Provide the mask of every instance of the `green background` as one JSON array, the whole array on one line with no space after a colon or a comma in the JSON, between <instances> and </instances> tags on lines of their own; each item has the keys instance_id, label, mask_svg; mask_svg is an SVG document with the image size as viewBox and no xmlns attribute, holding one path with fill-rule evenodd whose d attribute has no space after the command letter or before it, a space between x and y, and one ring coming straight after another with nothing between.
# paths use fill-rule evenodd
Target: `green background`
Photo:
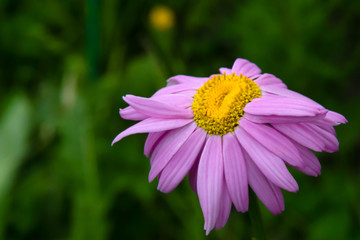
<instances>
[{"instance_id":1,"label":"green background","mask_svg":"<svg viewBox=\"0 0 360 240\"><path fill-rule=\"evenodd\" d=\"M360 193L359 188L360 108L359 79L360 61L360 1L321 0L267 1L263 0L233 1L208 0L192 1L175 1L166 4L175 13L175 27L166 31L160 31L150 26L148 15L151 9L162 2L139 0L58 0L0 0L0 239L248 239L252 237L249 216L233 210L226 227L205 237L202 212L196 195L192 192L186 178L172 193L164 194L156 190L157 180L148 184L149 160L142 154L146 134L131 136L111 147L110 143L117 134L134 123L120 119L118 109L126 106L121 97L127 93L148 97L165 85L165 80L172 75L183 74L197 76L207 76L217 72L219 67L230 67L238 56L256 63L265 72L274 74L283 80L289 88L312 98L327 108L341 113L349 120L348 124L336 127L341 150L333 154L317 153L322 165L322 176L315 178L291 170L301 188L297 194L284 192L286 209L281 215L274 216L260 203L268 239L360 239Z\"/></svg>"}]
</instances>

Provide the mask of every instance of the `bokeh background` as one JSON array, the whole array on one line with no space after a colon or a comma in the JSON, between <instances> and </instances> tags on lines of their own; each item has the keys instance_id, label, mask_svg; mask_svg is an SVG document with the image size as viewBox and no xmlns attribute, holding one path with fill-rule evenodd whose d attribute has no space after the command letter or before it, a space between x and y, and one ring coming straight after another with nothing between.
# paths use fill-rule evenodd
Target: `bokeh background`
<instances>
[{"instance_id":1,"label":"bokeh background","mask_svg":"<svg viewBox=\"0 0 360 240\"><path fill-rule=\"evenodd\" d=\"M318 0L268 1L263 0L239 1L201 0L197 1L95 0L0 0L0 239L210 239L250 239L252 235L249 216L233 210L226 227L205 237L202 214L197 197L191 190L186 178L173 193L165 194L156 191L156 181L148 183L149 162L143 154L144 134L128 137L111 148L110 143L119 132L130 126L133 122L122 120L118 114L118 109L126 106L121 97L127 93L148 97L159 88L164 87L167 77L179 74L206 76L217 72L219 67L230 67L237 57L245 58L257 64L264 72L273 73L284 81L289 88L312 98L327 108L341 113L349 120L348 124L336 127L341 150L333 154L317 153L322 165L322 175L316 179L291 170L301 188L297 194L284 192L286 211L275 217L260 203L260 207L268 239L360 239L360 160L360 93L360 1L340 0L322 1Z\"/></svg>"}]
</instances>

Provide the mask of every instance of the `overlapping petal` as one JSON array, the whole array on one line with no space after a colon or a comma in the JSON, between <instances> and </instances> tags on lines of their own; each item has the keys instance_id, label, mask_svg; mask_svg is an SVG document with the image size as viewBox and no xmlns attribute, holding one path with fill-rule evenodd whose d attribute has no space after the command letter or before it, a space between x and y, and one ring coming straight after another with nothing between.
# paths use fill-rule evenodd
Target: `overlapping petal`
<instances>
[{"instance_id":1,"label":"overlapping petal","mask_svg":"<svg viewBox=\"0 0 360 240\"><path fill-rule=\"evenodd\" d=\"M320 107L315 104L312 104L306 101L300 99L276 97L265 96L263 97L254 99L254 100L246 105L244 109L245 112L253 115L270 116L298 117L314 117L325 113L328 111Z\"/></svg>"},{"instance_id":2,"label":"overlapping petal","mask_svg":"<svg viewBox=\"0 0 360 240\"><path fill-rule=\"evenodd\" d=\"M154 118L171 119L177 119L175 118L181 119L186 118L184 119L189 119L193 117L193 112L188 108L183 108L179 107L175 108L174 107L178 101L175 100L180 97L182 99L180 103L183 103L183 98L187 98L189 97L179 95L174 97L174 101L170 102L165 102L160 100L156 98L144 98L131 95L128 95L123 98L129 105L139 112L143 114Z\"/></svg>"},{"instance_id":3,"label":"overlapping petal","mask_svg":"<svg viewBox=\"0 0 360 240\"><path fill-rule=\"evenodd\" d=\"M125 137L133 134L142 133L158 132L163 131L179 128L193 121L192 119L164 119L148 118L130 127L116 136L112 143L112 145L120 140Z\"/></svg>"},{"instance_id":4,"label":"overlapping petal","mask_svg":"<svg viewBox=\"0 0 360 240\"><path fill-rule=\"evenodd\" d=\"M325 118L333 122L334 124L335 125L344 124L348 122L344 116L338 113L332 111L328 111L326 116Z\"/></svg>"},{"instance_id":5,"label":"overlapping petal","mask_svg":"<svg viewBox=\"0 0 360 240\"><path fill-rule=\"evenodd\" d=\"M167 133L166 131L162 131L160 132L151 132L149 133L144 146L144 155L149 158L150 152L152 152L154 148L161 138L162 137Z\"/></svg>"},{"instance_id":6,"label":"overlapping petal","mask_svg":"<svg viewBox=\"0 0 360 240\"><path fill-rule=\"evenodd\" d=\"M232 205L231 201L225 182L224 183L222 189L221 197L220 202L221 202L219 212L218 217L215 224L215 229L218 230L224 227L229 217L231 210L231 205Z\"/></svg>"},{"instance_id":7,"label":"overlapping petal","mask_svg":"<svg viewBox=\"0 0 360 240\"><path fill-rule=\"evenodd\" d=\"M305 166L303 167L294 167L298 170L308 175L312 176L316 176L320 175L321 171L321 166L319 161L315 155L308 149L300 144L294 143L298 149L298 150L301 155L301 156L305 163Z\"/></svg>"},{"instance_id":8,"label":"overlapping petal","mask_svg":"<svg viewBox=\"0 0 360 240\"><path fill-rule=\"evenodd\" d=\"M257 123L261 123L265 124L269 123L273 124L274 123L280 123L278 124L285 123L293 123L312 122L319 121L323 120L326 114L326 111L314 116L305 116L301 117L293 116L270 115L256 115L248 113L245 112L244 116L243 117L253 122Z\"/></svg>"},{"instance_id":9,"label":"overlapping petal","mask_svg":"<svg viewBox=\"0 0 360 240\"><path fill-rule=\"evenodd\" d=\"M189 172L189 183L193 191L197 194L197 178L198 168L200 157L202 155L198 156Z\"/></svg>"},{"instance_id":10,"label":"overlapping petal","mask_svg":"<svg viewBox=\"0 0 360 240\"><path fill-rule=\"evenodd\" d=\"M248 171L249 184L255 193L258 197L269 210L275 215L280 214L284 209L284 201L282 193L280 188L276 186L267 179L252 160L247 154L245 154L246 160L246 164Z\"/></svg>"},{"instance_id":11,"label":"overlapping petal","mask_svg":"<svg viewBox=\"0 0 360 240\"><path fill-rule=\"evenodd\" d=\"M247 171L243 154L242 150L240 146L236 137L231 132L223 136L223 146L224 166L224 170L226 182L227 187L233 203L235 207L238 211L245 212L248 210L248 204L249 200L248 193L248 184Z\"/></svg>"},{"instance_id":12,"label":"overlapping petal","mask_svg":"<svg viewBox=\"0 0 360 240\"><path fill-rule=\"evenodd\" d=\"M197 128L179 149L176 153L171 159L162 171L159 179L158 190L167 193L173 190L182 180L187 174L193 165L202 149L206 138L206 133L202 128Z\"/></svg>"},{"instance_id":13,"label":"overlapping petal","mask_svg":"<svg viewBox=\"0 0 360 240\"><path fill-rule=\"evenodd\" d=\"M195 77L183 75L177 75L172 77L167 80L168 86L170 86L180 84L198 84L199 87L198 88L202 86L208 79L207 77Z\"/></svg>"},{"instance_id":14,"label":"overlapping petal","mask_svg":"<svg viewBox=\"0 0 360 240\"><path fill-rule=\"evenodd\" d=\"M135 110L133 107L129 106L123 109L120 109L119 112L120 116L124 119L138 121L144 120L145 119L150 117L146 115Z\"/></svg>"},{"instance_id":15,"label":"overlapping petal","mask_svg":"<svg viewBox=\"0 0 360 240\"><path fill-rule=\"evenodd\" d=\"M247 153L251 158L263 174L273 183L279 187L291 192L295 192L298 191L298 186L295 180L287 169L284 162L278 157L274 154L269 151L263 146L249 135L245 130L239 127L234 131L240 143Z\"/></svg>"},{"instance_id":16,"label":"overlapping petal","mask_svg":"<svg viewBox=\"0 0 360 240\"><path fill-rule=\"evenodd\" d=\"M199 83L195 83L197 82L193 83L190 83L173 85L162 88L157 91L152 97L156 97L161 95L174 94L184 94L184 92L191 92L195 93L196 91L199 87Z\"/></svg>"},{"instance_id":17,"label":"overlapping petal","mask_svg":"<svg viewBox=\"0 0 360 240\"><path fill-rule=\"evenodd\" d=\"M205 229L207 235L214 228L218 217L221 205L221 197L224 179L223 166L222 141L221 136L214 135L208 138L201 156L198 168L197 181L197 190L200 202L201 207L204 215L205 221Z\"/></svg>"},{"instance_id":18,"label":"overlapping petal","mask_svg":"<svg viewBox=\"0 0 360 240\"><path fill-rule=\"evenodd\" d=\"M176 129L168 132L158 144L154 150L151 156L151 168L149 174L149 182L153 181L154 178L160 173L170 160L176 153L186 141L194 131L196 127L195 123L191 123L181 128Z\"/></svg>"},{"instance_id":19,"label":"overlapping petal","mask_svg":"<svg viewBox=\"0 0 360 240\"><path fill-rule=\"evenodd\" d=\"M304 162L299 153L296 147L289 139L268 125L262 124L253 123L244 118L240 120L240 126L250 135L255 139L262 145L274 154L285 161L287 163L293 166L300 166L298 167L304 166Z\"/></svg>"},{"instance_id":20,"label":"overlapping petal","mask_svg":"<svg viewBox=\"0 0 360 240\"><path fill-rule=\"evenodd\" d=\"M314 130L311 126L311 125L304 123L290 123L286 124L272 124L273 127L285 135L289 138L302 145L315 151L319 152L325 150L325 142L321 140L320 136L312 131L314 131Z\"/></svg>"}]
</instances>

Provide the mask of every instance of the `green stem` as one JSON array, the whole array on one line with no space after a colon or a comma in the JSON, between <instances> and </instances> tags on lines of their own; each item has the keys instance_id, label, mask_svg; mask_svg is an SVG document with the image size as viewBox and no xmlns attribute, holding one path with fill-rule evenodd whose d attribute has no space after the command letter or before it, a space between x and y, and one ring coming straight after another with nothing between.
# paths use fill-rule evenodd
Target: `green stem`
<instances>
[{"instance_id":1,"label":"green stem","mask_svg":"<svg viewBox=\"0 0 360 240\"><path fill-rule=\"evenodd\" d=\"M252 190L250 190L249 195L249 213L251 224L253 240L266 240L266 236L264 227L260 211L258 204L258 201L255 194Z\"/></svg>"}]
</instances>

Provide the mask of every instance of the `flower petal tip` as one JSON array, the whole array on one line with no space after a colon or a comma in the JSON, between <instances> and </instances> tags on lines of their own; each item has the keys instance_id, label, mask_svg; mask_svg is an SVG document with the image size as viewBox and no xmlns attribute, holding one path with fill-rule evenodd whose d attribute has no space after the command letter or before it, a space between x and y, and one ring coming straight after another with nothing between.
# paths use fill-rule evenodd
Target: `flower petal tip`
<instances>
[{"instance_id":1,"label":"flower petal tip","mask_svg":"<svg viewBox=\"0 0 360 240\"><path fill-rule=\"evenodd\" d=\"M113 141L112 140L111 146L112 146L116 143L122 139L119 139L119 135L121 134L117 135Z\"/></svg>"},{"instance_id":2,"label":"flower petal tip","mask_svg":"<svg viewBox=\"0 0 360 240\"><path fill-rule=\"evenodd\" d=\"M154 175L154 172L150 170L148 178L148 182L151 183L156 177L156 175Z\"/></svg>"}]
</instances>

